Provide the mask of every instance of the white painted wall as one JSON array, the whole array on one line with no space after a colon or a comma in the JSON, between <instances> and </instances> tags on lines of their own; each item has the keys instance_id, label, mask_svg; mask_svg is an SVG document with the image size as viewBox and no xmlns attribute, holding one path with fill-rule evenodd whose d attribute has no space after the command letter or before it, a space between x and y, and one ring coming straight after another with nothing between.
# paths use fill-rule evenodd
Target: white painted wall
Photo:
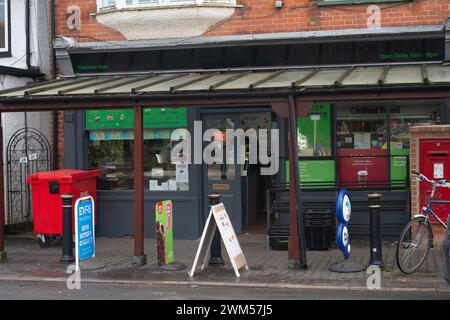
<instances>
[{"instance_id":1,"label":"white painted wall","mask_svg":"<svg viewBox=\"0 0 450 320\"><path fill-rule=\"evenodd\" d=\"M38 66L43 73L48 74L51 72L50 67L50 48L49 43L50 31L48 22L49 4L48 0L32 0L30 11L30 36L32 41L30 45L31 53L31 66ZM23 69L27 69L26 62L26 57L25 6L26 0L10 0L11 27L11 57L0 57L0 65ZM3 140L4 152L3 156L6 173L6 146L13 133L24 127L25 113L3 113L1 118L3 129ZM43 132L50 141L51 112L33 112L27 114L28 126ZM0 74L0 90L21 86L33 82L33 79L2 74ZM5 183L5 201L6 203L7 199L6 181L7 177L5 173L3 178ZM9 214L6 212L6 219ZM6 209L7 211L7 205L5 202Z\"/></svg>"}]
</instances>

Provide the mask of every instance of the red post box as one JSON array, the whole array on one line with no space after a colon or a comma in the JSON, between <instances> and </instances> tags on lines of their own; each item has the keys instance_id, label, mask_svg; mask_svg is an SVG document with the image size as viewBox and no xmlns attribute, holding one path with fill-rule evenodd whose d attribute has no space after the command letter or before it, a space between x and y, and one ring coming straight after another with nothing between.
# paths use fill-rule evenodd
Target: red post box
<instances>
[{"instance_id":1,"label":"red post box","mask_svg":"<svg viewBox=\"0 0 450 320\"><path fill-rule=\"evenodd\" d=\"M32 194L32 202L34 226L34 232L40 240L40 236L54 236L62 234L62 204L61 195L67 193L74 195L72 205L74 206L75 202L78 198L91 195L96 203L97 185L96 187L97 178L100 174L99 170L86 171L69 169L37 173L30 176L26 181L31 184ZM97 221L97 211L95 208L95 221ZM74 221L71 226L75 226Z\"/></svg>"},{"instance_id":2,"label":"red post box","mask_svg":"<svg viewBox=\"0 0 450 320\"><path fill-rule=\"evenodd\" d=\"M420 139L420 158L419 160L420 172L430 179L438 181L439 180L445 179L450 181L450 139ZM420 208L426 206L429 197L431 193L431 189L429 184L422 182L420 185ZM432 205L431 208L442 221L446 221L448 213L450 210L450 205ZM450 200L450 188L446 188L438 187L434 199L437 200ZM431 217L431 221L436 222L434 218L430 216Z\"/></svg>"}]
</instances>

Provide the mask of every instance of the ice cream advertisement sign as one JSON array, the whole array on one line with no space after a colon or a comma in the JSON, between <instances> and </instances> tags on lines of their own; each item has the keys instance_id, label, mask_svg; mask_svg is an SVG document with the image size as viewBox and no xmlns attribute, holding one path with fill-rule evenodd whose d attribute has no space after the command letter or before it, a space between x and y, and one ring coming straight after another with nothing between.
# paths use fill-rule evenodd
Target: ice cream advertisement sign
<instances>
[{"instance_id":1,"label":"ice cream advertisement sign","mask_svg":"<svg viewBox=\"0 0 450 320\"><path fill-rule=\"evenodd\" d=\"M158 266L169 264L174 262L173 243L173 206L171 200L157 202L156 207L156 232L157 248Z\"/></svg>"}]
</instances>

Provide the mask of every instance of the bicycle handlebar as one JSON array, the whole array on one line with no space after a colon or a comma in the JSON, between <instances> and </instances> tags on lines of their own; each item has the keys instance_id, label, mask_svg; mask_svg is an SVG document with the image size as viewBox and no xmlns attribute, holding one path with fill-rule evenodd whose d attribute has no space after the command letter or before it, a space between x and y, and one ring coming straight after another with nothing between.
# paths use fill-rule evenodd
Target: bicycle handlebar
<instances>
[{"instance_id":1,"label":"bicycle handlebar","mask_svg":"<svg viewBox=\"0 0 450 320\"><path fill-rule=\"evenodd\" d=\"M417 178L422 181L422 180L432 184L444 187L449 187L450 189L450 186L447 186L447 182L445 179L437 181L433 180L432 180L428 178L424 175L420 173L420 172L416 170L412 170L411 172L419 177Z\"/></svg>"}]
</instances>

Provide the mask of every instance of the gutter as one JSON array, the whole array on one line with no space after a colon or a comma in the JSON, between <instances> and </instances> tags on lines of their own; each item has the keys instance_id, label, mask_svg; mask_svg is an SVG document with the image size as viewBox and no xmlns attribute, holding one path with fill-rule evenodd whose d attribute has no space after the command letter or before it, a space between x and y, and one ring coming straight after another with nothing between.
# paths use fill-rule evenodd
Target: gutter
<instances>
[{"instance_id":1,"label":"gutter","mask_svg":"<svg viewBox=\"0 0 450 320\"><path fill-rule=\"evenodd\" d=\"M358 29L321 30L294 32L270 33L238 35L222 36L202 36L186 38L159 39L153 40L129 40L86 42L78 42L70 44L67 49L71 52L83 53L88 52L122 51L155 50L159 49L182 48L192 48L241 45L251 45L303 43L337 42L348 41L358 41L404 39L439 38L444 38L444 30L443 25L432 25L428 26L402 27L388 27L380 29L368 29L364 28Z\"/></svg>"},{"instance_id":2,"label":"gutter","mask_svg":"<svg viewBox=\"0 0 450 320\"><path fill-rule=\"evenodd\" d=\"M41 70L37 67L30 67L26 69L17 68L5 66L0 66L0 74L4 74L11 75L19 77L26 77L35 79L36 78L40 78L44 76L45 75L39 71Z\"/></svg>"}]
</instances>

